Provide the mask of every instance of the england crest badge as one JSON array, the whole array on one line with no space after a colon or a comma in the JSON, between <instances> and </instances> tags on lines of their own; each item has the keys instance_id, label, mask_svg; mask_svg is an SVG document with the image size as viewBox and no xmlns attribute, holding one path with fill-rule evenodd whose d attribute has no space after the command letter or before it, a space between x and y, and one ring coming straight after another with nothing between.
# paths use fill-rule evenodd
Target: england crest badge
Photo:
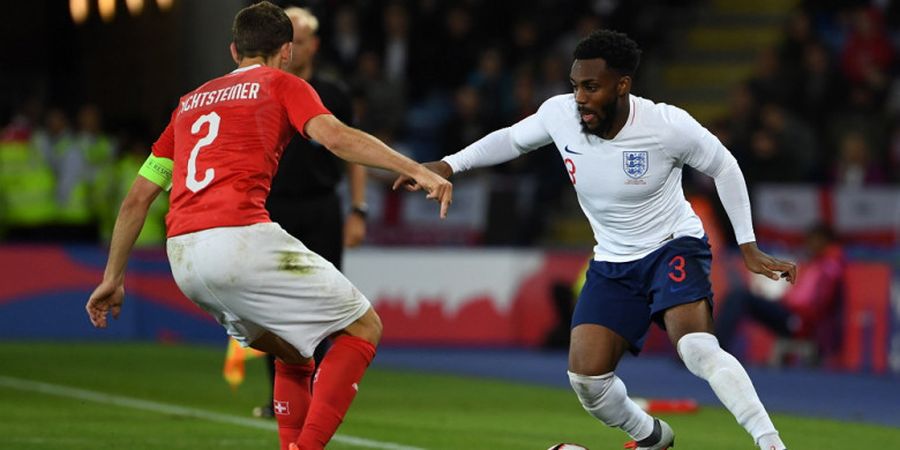
<instances>
[{"instance_id":1,"label":"england crest badge","mask_svg":"<svg viewBox=\"0 0 900 450\"><path fill-rule=\"evenodd\" d=\"M625 151L623 154L623 171L631 178L638 179L644 176L648 169L648 151Z\"/></svg>"}]
</instances>

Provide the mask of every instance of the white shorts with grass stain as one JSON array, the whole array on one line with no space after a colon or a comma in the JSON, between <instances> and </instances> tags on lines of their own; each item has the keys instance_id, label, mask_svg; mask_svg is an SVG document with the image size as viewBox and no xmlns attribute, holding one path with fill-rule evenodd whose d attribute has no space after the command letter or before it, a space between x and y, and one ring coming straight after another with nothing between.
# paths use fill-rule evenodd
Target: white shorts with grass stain
<instances>
[{"instance_id":1,"label":"white shorts with grass stain","mask_svg":"<svg viewBox=\"0 0 900 450\"><path fill-rule=\"evenodd\" d=\"M269 330L291 344L305 357L311 357L319 342L333 333L345 328L363 315L371 306L369 301L327 260L306 248L304 244L284 231L277 223L262 223L247 226L215 228L173 237L167 240L167 253L176 283L185 295L224 326L230 335L246 346Z\"/></svg>"}]
</instances>

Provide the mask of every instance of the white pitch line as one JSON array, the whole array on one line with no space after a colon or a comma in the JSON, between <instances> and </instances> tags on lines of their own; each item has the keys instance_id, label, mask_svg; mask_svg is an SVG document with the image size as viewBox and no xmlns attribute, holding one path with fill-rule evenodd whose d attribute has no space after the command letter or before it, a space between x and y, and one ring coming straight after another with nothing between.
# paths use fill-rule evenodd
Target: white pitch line
<instances>
[{"instance_id":1,"label":"white pitch line","mask_svg":"<svg viewBox=\"0 0 900 450\"><path fill-rule=\"evenodd\" d=\"M14 389L77 399L99 403L125 407L164 414L195 418L216 422L272 431L277 431L277 425L271 422L218 413L210 411L127 397L53 384L21 379L12 377L0 376L0 386ZM345 435L337 434L331 440L349 445L370 448L389 450L426 450L421 448Z\"/></svg>"}]
</instances>

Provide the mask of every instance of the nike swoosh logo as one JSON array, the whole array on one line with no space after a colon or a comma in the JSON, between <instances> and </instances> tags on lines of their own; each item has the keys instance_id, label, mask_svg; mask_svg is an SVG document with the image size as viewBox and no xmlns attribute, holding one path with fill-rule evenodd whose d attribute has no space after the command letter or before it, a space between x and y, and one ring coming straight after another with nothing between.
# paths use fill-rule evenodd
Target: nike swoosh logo
<instances>
[{"instance_id":1,"label":"nike swoosh logo","mask_svg":"<svg viewBox=\"0 0 900 450\"><path fill-rule=\"evenodd\" d=\"M670 292L677 292L682 291L690 286L683 285L681 286L670 286Z\"/></svg>"},{"instance_id":2,"label":"nike swoosh logo","mask_svg":"<svg viewBox=\"0 0 900 450\"><path fill-rule=\"evenodd\" d=\"M564 150L565 152L573 154L581 155L582 153L570 150L567 145L566 147L565 145Z\"/></svg>"}]
</instances>

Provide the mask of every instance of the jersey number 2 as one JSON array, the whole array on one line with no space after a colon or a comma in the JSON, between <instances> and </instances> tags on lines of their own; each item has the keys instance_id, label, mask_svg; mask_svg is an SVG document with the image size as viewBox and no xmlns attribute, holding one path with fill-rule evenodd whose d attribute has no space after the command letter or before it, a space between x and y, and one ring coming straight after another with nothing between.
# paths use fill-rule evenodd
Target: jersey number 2
<instances>
[{"instance_id":1,"label":"jersey number 2","mask_svg":"<svg viewBox=\"0 0 900 450\"><path fill-rule=\"evenodd\" d=\"M197 141L190 154L187 168L186 187L196 193L209 185L212 181L215 175L215 170L211 168L206 169L202 180L197 180L197 170L196 161L201 148L211 144L216 138L218 134L220 121L220 116L215 111L201 116L192 124L191 131L192 134L198 134L204 123L209 123L208 134Z\"/></svg>"}]
</instances>

